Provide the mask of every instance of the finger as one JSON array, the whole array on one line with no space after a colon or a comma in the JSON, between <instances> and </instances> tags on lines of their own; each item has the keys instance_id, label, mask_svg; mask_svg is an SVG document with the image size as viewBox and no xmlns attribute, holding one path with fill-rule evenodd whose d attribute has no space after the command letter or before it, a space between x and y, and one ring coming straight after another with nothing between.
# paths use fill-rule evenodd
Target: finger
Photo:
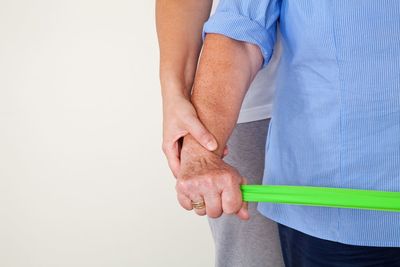
<instances>
[{"instance_id":1,"label":"finger","mask_svg":"<svg viewBox=\"0 0 400 267\"><path fill-rule=\"evenodd\" d=\"M191 202L191 204L193 208L193 209L197 215L202 216L206 215L206 206L205 206L202 208L195 208L193 207L193 203L196 203L205 202L203 198L198 196L196 197L190 197L190 199L194 202Z\"/></svg>"},{"instance_id":2,"label":"finger","mask_svg":"<svg viewBox=\"0 0 400 267\"><path fill-rule=\"evenodd\" d=\"M248 209L248 202L244 202L243 200L241 209L238 211L237 215L240 219L244 220L248 220L250 217L250 215ZM246 177L242 177L242 179L240 183L241 185L246 184L248 184L248 179ZM242 197L243 199L243 196Z\"/></svg>"},{"instance_id":3,"label":"finger","mask_svg":"<svg viewBox=\"0 0 400 267\"><path fill-rule=\"evenodd\" d=\"M179 142L165 142L163 145L163 151L167 158L168 164L170 169L175 177L176 178L178 174L180 166L179 148L178 143Z\"/></svg>"},{"instance_id":4,"label":"finger","mask_svg":"<svg viewBox=\"0 0 400 267\"><path fill-rule=\"evenodd\" d=\"M217 218L221 216L223 211L222 210L221 196L217 193L213 194L209 194L204 196L204 200L206 204L206 215L212 218Z\"/></svg>"},{"instance_id":5,"label":"finger","mask_svg":"<svg viewBox=\"0 0 400 267\"><path fill-rule=\"evenodd\" d=\"M189 211L193 209L193 207L191 201L188 197L183 194L178 194L177 197L178 201L183 208Z\"/></svg>"},{"instance_id":6,"label":"finger","mask_svg":"<svg viewBox=\"0 0 400 267\"><path fill-rule=\"evenodd\" d=\"M221 196L222 198L222 204L223 212L227 214L236 214L241 209L242 205L242 195L240 189L238 185L234 186L232 186L226 187L223 191Z\"/></svg>"},{"instance_id":7,"label":"finger","mask_svg":"<svg viewBox=\"0 0 400 267\"><path fill-rule=\"evenodd\" d=\"M241 208L237 214L238 217L243 220L248 220L250 219L250 215L248 211L248 204L247 202L243 202Z\"/></svg>"},{"instance_id":8,"label":"finger","mask_svg":"<svg viewBox=\"0 0 400 267\"><path fill-rule=\"evenodd\" d=\"M203 125L198 118L194 117L187 122L187 127L189 132L196 140L198 142L204 147L209 150L212 151L216 150L218 146L217 142L214 137Z\"/></svg>"}]
</instances>

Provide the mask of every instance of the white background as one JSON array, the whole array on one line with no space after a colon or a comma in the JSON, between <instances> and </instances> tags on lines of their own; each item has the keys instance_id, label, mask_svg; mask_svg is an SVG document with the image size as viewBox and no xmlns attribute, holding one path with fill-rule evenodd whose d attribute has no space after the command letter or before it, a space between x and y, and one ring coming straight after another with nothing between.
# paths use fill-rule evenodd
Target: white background
<instances>
[{"instance_id":1,"label":"white background","mask_svg":"<svg viewBox=\"0 0 400 267\"><path fill-rule=\"evenodd\" d=\"M181 209L175 200L174 179L170 174L161 151L161 102L158 77L158 48L156 40L154 16L154 1L124 0L109 1L99 0L0 0L0 267L31 267L64 266L68 267L113 266L212 266L214 261L212 241L206 218L200 218Z\"/></svg>"}]
</instances>

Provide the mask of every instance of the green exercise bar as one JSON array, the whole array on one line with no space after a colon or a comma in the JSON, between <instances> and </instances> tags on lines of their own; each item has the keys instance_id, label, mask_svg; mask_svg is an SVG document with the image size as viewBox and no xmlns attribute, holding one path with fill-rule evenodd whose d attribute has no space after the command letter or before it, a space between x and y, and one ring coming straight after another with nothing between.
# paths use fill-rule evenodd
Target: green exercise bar
<instances>
[{"instance_id":1,"label":"green exercise bar","mask_svg":"<svg viewBox=\"0 0 400 267\"><path fill-rule=\"evenodd\" d=\"M303 186L263 185L242 185L241 188L244 202L265 202L296 205L314 206L342 208L385 211L396 212L400 212L400 192L390 192L382 191L364 190L341 188L315 187Z\"/></svg>"}]
</instances>

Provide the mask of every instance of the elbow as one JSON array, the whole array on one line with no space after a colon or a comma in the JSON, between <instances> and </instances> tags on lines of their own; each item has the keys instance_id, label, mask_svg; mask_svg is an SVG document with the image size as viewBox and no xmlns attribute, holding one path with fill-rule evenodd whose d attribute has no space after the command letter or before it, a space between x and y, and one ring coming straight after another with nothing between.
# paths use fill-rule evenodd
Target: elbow
<instances>
[{"instance_id":1,"label":"elbow","mask_svg":"<svg viewBox=\"0 0 400 267\"><path fill-rule=\"evenodd\" d=\"M251 79L253 79L261 68L263 64L263 60L264 60L262 55L261 50L257 45L249 43L241 42L243 46L244 54L247 56L245 57L249 60L247 62L249 66L248 66L251 72Z\"/></svg>"}]
</instances>

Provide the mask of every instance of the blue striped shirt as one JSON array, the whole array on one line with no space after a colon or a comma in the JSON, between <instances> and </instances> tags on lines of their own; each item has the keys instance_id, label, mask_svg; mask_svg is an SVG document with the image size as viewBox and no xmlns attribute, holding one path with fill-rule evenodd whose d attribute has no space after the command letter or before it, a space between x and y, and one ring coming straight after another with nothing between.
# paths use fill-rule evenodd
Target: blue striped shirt
<instances>
[{"instance_id":1,"label":"blue striped shirt","mask_svg":"<svg viewBox=\"0 0 400 267\"><path fill-rule=\"evenodd\" d=\"M259 45L264 58L264 64L268 64L276 39L276 31L279 26L283 50L278 72L274 105L266 148L267 156L264 178L264 184L299 185L349 188L391 191L400 191L400 0L222 0L215 13L204 26L204 33L219 33L234 39ZM262 214L278 222L315 237L355 245L400 247L400 213L287 205L262 203L257 207Z\"/></svg>"}]
</instances>

